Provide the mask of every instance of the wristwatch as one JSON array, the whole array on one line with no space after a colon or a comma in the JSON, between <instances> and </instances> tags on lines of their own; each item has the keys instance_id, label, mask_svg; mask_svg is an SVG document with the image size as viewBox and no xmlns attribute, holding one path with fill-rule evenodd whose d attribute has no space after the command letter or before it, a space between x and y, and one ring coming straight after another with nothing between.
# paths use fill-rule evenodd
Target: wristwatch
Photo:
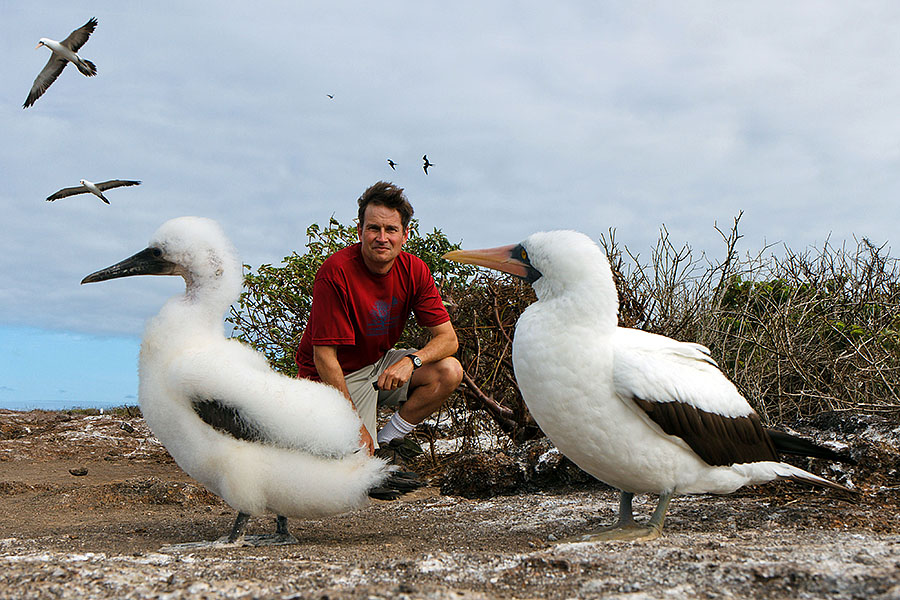
<instances>
[{"instance_id":1,"label":"wristwatch","mask_svg":"<svg viewBox=\"0 0 900 600\"><path fill-rule=\"evenodd\" d=\"M422 366L424 364L423 363L420 357L419 357L415 354L411 354L407 355L412 361L414 366L414 370Z\"/></svg>"}]
</instances>

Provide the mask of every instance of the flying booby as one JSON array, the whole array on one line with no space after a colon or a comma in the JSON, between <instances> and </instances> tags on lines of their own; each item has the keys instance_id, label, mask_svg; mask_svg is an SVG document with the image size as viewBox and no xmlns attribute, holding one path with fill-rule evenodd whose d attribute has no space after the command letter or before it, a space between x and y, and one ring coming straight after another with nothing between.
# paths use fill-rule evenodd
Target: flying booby
<instances>
[{"instance_id":1,"label":"flying booby","mask_svg":"<svg viewBox=\"0 0 900 600\"><path fill-rule=\"evenodd\" d=\"M581 541L654 539L660 535L668 503L675 494L730 493L743 486L785 478L846 491L849 489L777 459L778 451L837 460L836 453L795 436L762 428L759 416L717 366L706 347L634 329L617 327L618 297L607 257L590 238L573 230L535 233L520 244L485 250L456 250L443 256L449 260L496 269L524 279L533 286L538 300L523 312L516 325L513 347L513 362L516 379L530 413L557 448L583 470L621 491L619 519L615 526L577 538ZM632 498L637 493L659 494L659 503L647 526L638 526L632 518Z\"/></svg>"},{"instance_id":2,"label":"flying booby","mask_svg":"<svg viewBox=\"0 0 900 600\"><path fill-rule=\"evenodd\" d=\"M84 59L77 54L78 50L85 44L95 29L98 23L97 19L92 17L85 25L73 31L61 42L41 37L35 49L45 46L51 50L51 55L47 63L34 80L32 87L22 108L31 107L58 77L69 62L73 63L83 75L91 77L97 74L96 66L91 61Z\"/></svg>"},{"instance_id":3,"label":"flying booby","mask_svg":"<svg viewBox=\"0 0 900 600\"><path fill-rule=\"evenodd\" d=\"M297 541L288 533L286 517L319 518L363 506L369 494L387 500L421 484L387 489L381 485L390 477L391 486L409 484L381 460L361 451L359 418L340 392L325 384L284 376L272 371L263 355L223 334L223 315L239 295L242 283L241 261L215 220L184 216L164 223L152 238L148 248L116 264L84 277L82 284L135 275L180 275L186 282L185 294L171 298L145 328L139 359L139 404L148 426L184 471L239 512L230 534L218 542L239 543L291 543ZM249 516L268 512L277 514L277 533L260 541L243 535Z\"/></svg>"},{"instance_id":4,"label":"flying booby","mask_svg":"<svg viewBox=\"0 0 900 600\"><path fill-rule=\"evenodd\" d=\"M392 170L395 170L396 163L391 159L389 158L387 161Z\"/></svg>"},{"instance_id":5,"label":"flying booby","mask_svg":"<svg viewBox=\"0 0 900 600\"><path fill-rule=\"evenodd\" d=\"M423 169L426 175L428 174L428 168L432 166L434 166L434 164L429 162L428 158L427 160L427 155L423 155Z\"/></svg>"},{"instance_id":6,"label":"flying booby","mask_svg":"<svg viewBox=\"0 0 900 600\"><path fill-rule=\"evenodd\" d=\"M93 194L99 198L105 203L110 204L108 200L101 192L118 187L140 185L142 181L132 180L112 180L96 183L97 184L81 178L80 186L70 187L61 189L46 198L46 201L54 201L58 199L80 194L89 193Z\"/></svg>"}]
</instances>

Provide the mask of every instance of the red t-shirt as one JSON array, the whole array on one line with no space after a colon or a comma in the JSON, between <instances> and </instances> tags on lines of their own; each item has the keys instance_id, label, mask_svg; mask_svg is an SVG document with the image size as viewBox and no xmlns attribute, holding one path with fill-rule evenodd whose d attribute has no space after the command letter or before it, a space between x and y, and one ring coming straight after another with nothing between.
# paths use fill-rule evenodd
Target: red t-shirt
<instances>
[{"instance_id":1,"label":"red t-shirt","mask_svg":"<svg viewBox=\"0 0 900 600\"><path fill-rule=\"evenodd\" d=\"M450 319L437 290L432 276L427 266L420 258L401 251L389 272L384 275L373 274L364 264L359 242L335 253L323 263L316 275L313 291L313 301L308 323L295 356L299 377L320 380L313 358L313 346L338 346L337 356L345 375L378 361L400 338L410 313L414 312L420 325L430 328L445 323Z\"/></svg>"}]
</instances>

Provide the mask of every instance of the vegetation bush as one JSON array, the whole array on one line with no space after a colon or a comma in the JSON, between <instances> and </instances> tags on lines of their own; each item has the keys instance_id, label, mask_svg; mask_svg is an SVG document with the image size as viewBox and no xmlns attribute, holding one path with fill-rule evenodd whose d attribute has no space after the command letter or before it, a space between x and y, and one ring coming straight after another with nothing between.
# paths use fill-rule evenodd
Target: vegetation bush
<instances>
[{"instance_id":1,"label":"vegetation bush","mask_svg":"<svg viewBox=\"0 0 900 600\"><path fill-rule=\"evenodd\" d=\"M866 239L837 247L827 241L822 247L797 253L788 248L768 247L756 254L738 254L740 214L727 232L720 229L725 251L721 261L695 254L689 245L674 245L664 227L647 261L618 242L612 229L598 240L610 259L620 298L620 324L707 345L721 368L760 413L766 424L784 423L827 411L900 413L900 280L897 261ZM422 236L414 220L406 250L421 257L432 270L460 338L459 358L465 369L464 383L450 400L440 420L462 437L464 446L510 444L540 436L523 403L513 373L511 355L514 327L519 315L535 299L530 286L508 276L441 260L440 256L455 247L439 229ZM326 227L309 226L305 253L288 255L281 265L246 266L245 291L230 317L235 335L265 353L275 368L292 376L297 371L292 358L309 314L312 285L318 267L327 256L357 239L355 226L344 226L332 218ZM412 322L400 344L417 348L428 336Z\"/></svg>"}]
</instances>

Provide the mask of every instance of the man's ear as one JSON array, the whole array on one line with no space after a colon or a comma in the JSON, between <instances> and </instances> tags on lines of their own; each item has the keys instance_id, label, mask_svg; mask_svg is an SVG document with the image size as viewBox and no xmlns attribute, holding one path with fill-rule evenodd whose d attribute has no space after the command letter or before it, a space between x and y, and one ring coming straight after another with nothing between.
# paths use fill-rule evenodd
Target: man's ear
<instances>
[{"instance_id":1,"label":"man's ear","mask_svg":"<svg viewBox=\"0 0 900 600\"><path fill-rule=\"evenodd\" d=\"M361 223L358 223L357 226L357 233L359 241L362 242L362 227Z\"/></svg>"}]
</instances>

